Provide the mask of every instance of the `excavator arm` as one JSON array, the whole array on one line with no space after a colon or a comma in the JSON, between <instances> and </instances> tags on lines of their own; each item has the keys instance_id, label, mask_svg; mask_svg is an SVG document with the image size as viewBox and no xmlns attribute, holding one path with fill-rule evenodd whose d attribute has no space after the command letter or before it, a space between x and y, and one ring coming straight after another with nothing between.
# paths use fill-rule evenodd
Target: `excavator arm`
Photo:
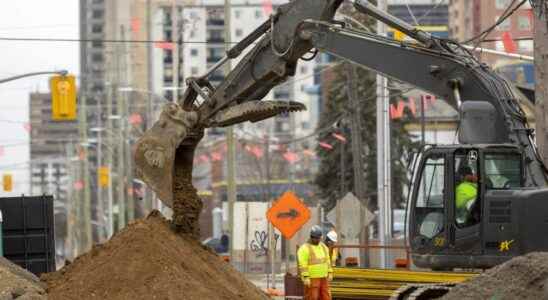
<instances>
[{"instance_id":1,"label":"excavator arm","mask_svg":"<svg viewBox=\"0 0 548 300\"><path fill-rule=\"evenodd\" d=\"M543 186L546 182L544 167L538 157L523 113L509 84L486 66L477 61L467 50L454 42L433 37L376 8L366 0L355 0L354 5L357 10L377 19L415 39L418 43L399 42L373 34L347 28L332 19L343 0L294 0L282 6L262 25L227 52L225 57L200 77L186 79L187 89L178 104L173 103L165 108L159 122L141 138L136 147L136 172L156 193L170 207L173 200L173 178L175 155L177 147L195 145L200 140L204 127L227 126L247 121L259 121L286 112L302 110L304 106L300 103L288 101L260 101L270 90L294 74L299 59L312 50L316 49L356 63L444 98L457 109L465 102L487 102L496 112L494 131L486 134L478 134L474 128L460 128L459 138L461 143L511 143L523 147L526 159L526 186ZM219 85L214 88L207 77L229 60L236 58L246 49L253 46Z\"/></svg>"},{"instance_id":2,"label":"excavator arm","mask_svg":"<svg viewBox=\"0 0 548 300\"><path fill-rule=\"evenodd\" d=\"M202 76L185 80L187 87L183 96L178 103L171 103L164 108L159 121L140 138L135 148L136 175L148 185L167 206L173 207L175 182L174 178L176 156L182 152L175 149L182 148L192 152L203 135L203 128L227 126L247 121L256 122L284 112L298 111L305 109L304 104L288 101L260 101L264 96L274 87L294 75L298 60L313 48L309 40L302 39L297 33L303 21L309 19L328 21L332 20L342 0L296 0L280 6L270 18L227 52L225 57L212 67ZM218 86L214 87L207 78L226 62L239 56L246 49L252 47Z\"/></svg>"}]
</instances>

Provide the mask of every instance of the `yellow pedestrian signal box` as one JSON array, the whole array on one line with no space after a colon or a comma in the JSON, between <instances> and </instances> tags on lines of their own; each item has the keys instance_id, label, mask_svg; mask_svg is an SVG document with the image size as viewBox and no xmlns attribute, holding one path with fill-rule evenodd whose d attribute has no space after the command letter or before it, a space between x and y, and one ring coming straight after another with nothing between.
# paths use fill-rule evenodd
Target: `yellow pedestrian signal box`
<instances>
[{"instance_id":1,"label":"yellow pedestrian signal box","mask_svg":"<svg viewBox=\"0 0 548 300\"><path fill-rule=\"evenodd\" d=\"M11 192L13 188L12 175L10 174L4 174L3 177L2 182L3 186L3 190L7 192Z\"/></svg>"},{"instance_id":2,"label":"yellow pedestrian signal box","mask_svg":"<svg viewBox=\"0 0 548 300\"><path fill-rule=\"evenodd\" d=\"M99 167L98 172L98 178L99 186L102 187L108 187L109 183L110 172L109 167L101 166L103 167Z\"/></svg>"},{"instance_id":3,"label":"yellow pedestrian signal box","mask_svg":"<svg viewBox=\"0 0 548 300\"><path fill-rule=\"evenodd\" d=\"M50 86L52 101L52 120L57 121L65 121L76 120L77 108L75 76L71 75L58 75L50 78Z\"/></svg>"}]
</instances>

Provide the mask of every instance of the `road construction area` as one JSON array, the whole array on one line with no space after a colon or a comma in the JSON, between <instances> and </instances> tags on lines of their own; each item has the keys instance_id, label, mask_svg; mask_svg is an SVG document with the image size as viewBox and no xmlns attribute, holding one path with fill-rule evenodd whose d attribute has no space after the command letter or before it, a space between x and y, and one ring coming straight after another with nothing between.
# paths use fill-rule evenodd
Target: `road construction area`
<instances>
[{"instance_id":1,"label":"road construction area","mask_svg":"<svg viewBox=\"0 0 548 300\"><path fill-rule=\"evenodd\" d=\"M104 244L96 246L89 252L77 258L74 262L55 272L42 275L40 279L4 259L0 260L0 299L186 299L190 300L205 299L269 299L269 296L209 249L204 247L190 235L172 232L169 222L156 210L145 218L135 221ZM398 289L407 284L436 283L458 283L441 299L546 299L548 287L548 253L532 253L525 256L520 256L478 275L462 273L422 272L374 270L355 268L336 268L332 286L334 299L389 299Z\"/></svg>"},{"instance_id":2,"label":"road construction area","mask_svg":"<svg viewBox=\"0 0 548 300\"><path fill-rule=\"evenodd\" d=\"M228 264L189 235L173 233L166 219L157 212L153 212L147 217L131 224L106 243L96 246L89 252L79 257L75 261L56 272L43 275L40 280L14 265L11 270L6 263L0 269L0 299L45 299L47 294L48 299L222 299L268 299L268 297Z\"/></svg>"}]
</instances>

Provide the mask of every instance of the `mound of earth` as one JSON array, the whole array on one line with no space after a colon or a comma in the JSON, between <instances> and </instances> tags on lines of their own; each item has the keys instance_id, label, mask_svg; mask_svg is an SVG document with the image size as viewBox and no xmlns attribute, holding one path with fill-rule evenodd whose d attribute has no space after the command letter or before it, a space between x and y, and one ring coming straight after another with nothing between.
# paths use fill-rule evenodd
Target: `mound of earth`
<instances>
[{"instance_id":1,"label":"mound of earth","mask_svg":"<svg viewBox=\"0 0 548 300\"><path fill-rule=\"evenodd\" d=\"M17 299L21 300L26 299L47 299L44 286L35 275L23 269L0 256L0 299L4 300Z\"/></svg>"},{"instance_id":2,"label":"mound of earth","mask_svg":"<svg viewBox=\"0 0 548 300\"><path fill-rule=\"evenodd\" d=\"M268 297L218 256L206 249L190 235L176 234L170 228L170 224L158 211L154 211L147 218L136 221L118 233L103 245L96 246L89 252L77 258L73 263L54 273L47 274L42 278L48 285L47 291L50 299L190 299L268 299Z\"/></svg>"},{"instance_id":3,"label":"mound of earth","mask_svg":"<svg viewBox=\"0 0 548 300\"><path fill-rule=\"evenodd\" d=\"M480 275L455 287L441 299L448 300L475 299L491 299L495 300L512 299L548 299L548 253L542 252L539 252L517 257L505 263L488 270Z\"/></svg>"}]
</instances>

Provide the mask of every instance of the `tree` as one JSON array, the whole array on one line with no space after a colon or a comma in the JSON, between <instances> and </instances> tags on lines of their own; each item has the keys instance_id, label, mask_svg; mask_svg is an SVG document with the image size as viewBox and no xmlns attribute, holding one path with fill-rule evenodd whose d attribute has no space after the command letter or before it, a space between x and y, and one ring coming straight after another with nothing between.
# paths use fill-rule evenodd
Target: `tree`
<instances>
[{"instance_id":1,"label":"tree","mask_svg":"<svg viewBox=\"0 0 548 300\"><path fill-rule=\"evenodd\" d=\"M334 149L328 149L319 145L316 150L320 158L320 165L315 181L321 198L325 200L324 205L327 209L331 209L346 191L354 191L352 162L351 139L349 124L351 107L346 88L347 76L344 64L340 64L331 70L332 74L327 91L319 123L320 132L318 141L330 143ZM362 115L360 127L360 131L364 145L362 155L364 155L365 166L366 188L371 203L376 206L377 177L376 160L376 84L375 73L360 66L357 81ZM409 119L404 118L391 121L392 195L393 207L401 207L405 201L405 189L408 183L406 154L414 150L418 145L411 140L410 134L403 128ZM350 12L354 18L371 28L374 23L371 19ZM391 88L391 103L396 102L401 92L395 88ZM344 143L333 138L333 133L343 134L348 142ZM341 167L341 155L343 155L345 168L343 177ZM345 191L341 191L341 183L347 187ZM332 126L336 120L336 126Z\"/></svg>"}]
</instances>

